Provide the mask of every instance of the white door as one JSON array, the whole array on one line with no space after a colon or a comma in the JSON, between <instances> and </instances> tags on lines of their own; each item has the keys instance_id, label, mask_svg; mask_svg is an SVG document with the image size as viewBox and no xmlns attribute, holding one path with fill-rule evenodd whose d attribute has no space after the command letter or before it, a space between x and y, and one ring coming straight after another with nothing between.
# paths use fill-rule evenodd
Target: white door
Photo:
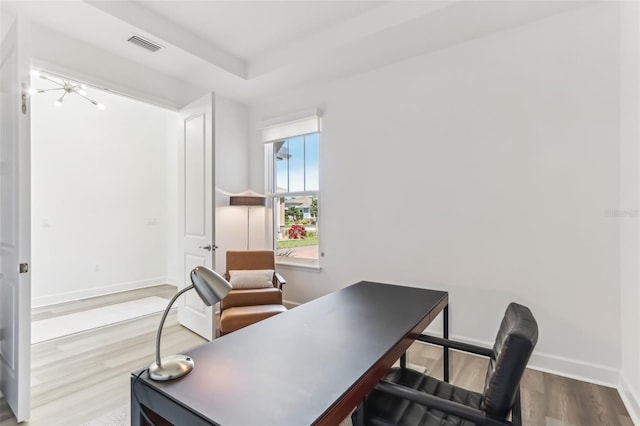
<instances>
[{"instance_id":1,"label":"white door","mask_svg":"<svg viewBox=\"0 0 640 426\"><path fill-rule=\"evenodd\" d=\"M0 250L0 362L1 390L18 421L28 420L30 403L30 344L31 322L30 275L28 271L30 260L30 114L26 89L29 83L29 62L25 44L23 22L18 20L13 25L2 42L0 60Z\"/></svg>"},{"instance_id":2,"label":"white door","mask_svg":"<svg viewBox=\"0 0 640 426\"><path fill-rule=\"evenodd\" d=\"M199 264L214 268L214 220L213 207L214 175L213 169L214 161L214 96L211 92L181 110L182 132L179 151L179 185L178 189L180 242L183 268L183 287L191 284L189 272ZM183 295L178 305L178 321L186 327L205 338L212 340L214 336L214 319L212 307L206 307L194 290Z\"/></svg>"}]
</instances>

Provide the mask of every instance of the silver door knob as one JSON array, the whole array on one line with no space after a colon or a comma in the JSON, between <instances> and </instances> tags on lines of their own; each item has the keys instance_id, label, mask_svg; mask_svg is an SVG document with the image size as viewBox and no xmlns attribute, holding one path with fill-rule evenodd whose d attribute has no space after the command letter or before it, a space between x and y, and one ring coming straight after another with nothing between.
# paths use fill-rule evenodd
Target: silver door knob
<instances>
[{"instance_id":1,"label":"silver door knob","mask_svg":"<svg viewBox=\"0 0 640 426\"><path fill-rule=\"evenodd\" d=\"M212 251L218 248L218 247L214 245L209 244L204 246L199 246L199 248L204 249L208 251Z\"/></svg>"}]
</instances>

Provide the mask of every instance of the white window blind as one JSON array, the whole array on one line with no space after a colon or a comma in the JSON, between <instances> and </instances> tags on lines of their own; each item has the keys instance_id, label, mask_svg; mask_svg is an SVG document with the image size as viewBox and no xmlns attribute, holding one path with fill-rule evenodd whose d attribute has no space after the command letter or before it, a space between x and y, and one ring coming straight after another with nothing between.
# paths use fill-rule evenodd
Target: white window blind
<instances>
[{"instance_id":1,"label":"white window blind","mask_svg":"<svg viewBox=\"0 0 640 426\"><path fill-rule=\"evenodd\" d=\"M268 143L293 137L308 134L315 133L320 131L320 112L316 109L311 110L302 111L284 116L266 120L258 124L258 129L260 133L260 140L264 143Z\"/></svg>"}]
</instances>

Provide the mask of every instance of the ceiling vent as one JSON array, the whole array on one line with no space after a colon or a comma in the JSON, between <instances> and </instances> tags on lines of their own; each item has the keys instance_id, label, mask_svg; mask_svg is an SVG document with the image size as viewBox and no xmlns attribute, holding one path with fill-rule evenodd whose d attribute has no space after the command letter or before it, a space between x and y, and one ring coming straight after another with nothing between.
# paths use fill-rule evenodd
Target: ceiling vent
<instances>
[{"instance_id":1,"label":"ceiling vent","mask_svg":"<svg viewBox=\"0 0 640 426\"><path fill-rule=\"evenodd\" d=\"M127 41L152 52L155 52L162 48L162 46L136 35L132 35Z\"/></svg>"}]
</instances>

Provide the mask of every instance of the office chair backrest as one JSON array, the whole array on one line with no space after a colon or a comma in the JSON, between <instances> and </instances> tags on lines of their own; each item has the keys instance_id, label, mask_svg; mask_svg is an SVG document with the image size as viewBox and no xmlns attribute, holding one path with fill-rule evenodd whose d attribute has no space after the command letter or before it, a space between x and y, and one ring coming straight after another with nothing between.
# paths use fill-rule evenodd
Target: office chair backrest
<instances>
[{"instance_id":1,"label":"office chair backrest","mask_svg":"<svg viewBox=\"0 0 640 426\"><path fill-rule=\"evenodd\" d=\"M538 334L537 323L530 310L526 307L512 302L507 308L504 316L493 347L493 355L490 359L483 395L482 408L492 415L506 419L514 403L519 388L519 384L531 354L537 342Z\"/></svg>"}]
</instances>

